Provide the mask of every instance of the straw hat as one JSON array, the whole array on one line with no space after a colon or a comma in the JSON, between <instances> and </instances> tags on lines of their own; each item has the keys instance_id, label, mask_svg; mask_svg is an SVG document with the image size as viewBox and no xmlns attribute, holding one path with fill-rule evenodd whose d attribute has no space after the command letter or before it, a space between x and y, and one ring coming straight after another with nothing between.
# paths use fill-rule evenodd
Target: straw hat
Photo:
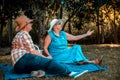
<instances>
[{"instance_id":1,"label":"straw hat","mask_svg":"<svg viewBox=\"0 0 120 80\"><path fill-rule=\"evenodd\" d=\"M52 30L53 26L58 22L60 22L62 24L64 21L64 19L53 19L50 23L50 27L48 31L48 32Z\"/></svg>"},{"instance_id":2,"label":"straw hat","mask_svg":"<svg viewBox=\"0 0 120 80\"><path fill-rule=\"evenodd\" d=\"M22 30L25 26L26 25L34 20L29 19L27 16L23 15L22 15L16 18L16 20L17 26L15 30L15 31L19 32L18 31Z\"/></svg>"}]
</instances>

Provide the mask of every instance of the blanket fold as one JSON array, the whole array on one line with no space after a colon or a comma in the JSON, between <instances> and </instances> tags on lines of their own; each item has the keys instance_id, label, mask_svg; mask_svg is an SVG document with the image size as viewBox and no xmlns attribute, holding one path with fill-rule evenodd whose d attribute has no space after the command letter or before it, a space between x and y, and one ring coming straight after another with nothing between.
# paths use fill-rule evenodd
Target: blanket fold
<instances>
[{"instance_id":1,"label":"blanket fold","mask_svg":"<svg viewBox=\"0 0 120 80\"><path fill-rule=\"evenodd\" d=\"M13 66L9 64L0 64L0 70L1 68L4 75L4 80L15 80L25 78L31 78L33 77L29 75L31 74L16 74L13 69ZM79 65L73 64L61 64L65 66L71 71L82 72L80 71L88 70L88 72L92 72L99 71L107 70L107 66L104 66L102 67L98 65L90 63L90 64ZM64 75L52 74L48 74L48 72L45 76L45 77L58 76L62 76Z\"/></svg>"}]
</instances>

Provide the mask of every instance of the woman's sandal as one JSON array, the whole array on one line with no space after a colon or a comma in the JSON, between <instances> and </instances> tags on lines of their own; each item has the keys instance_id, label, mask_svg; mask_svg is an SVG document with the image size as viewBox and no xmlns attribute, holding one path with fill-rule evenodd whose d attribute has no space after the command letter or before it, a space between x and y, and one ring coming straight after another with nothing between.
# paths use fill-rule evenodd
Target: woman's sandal
<instances>
[{"instance_id":1,"label":"woman's sandal","mask_svg":"<svg viewBox=\"0 0 120 80\"><path fill-rule=\"evenodd\" d=\"M103 55L93 61L94 64L96 64L100 65L102 61L103 57Z\"/></svg>"},{"instance_id":2,"label":"woman's sandal","mask_svg":"<svg viewBox=\"0 0 120 80\"><path fill-rule=\"evenodd\" d=\"M103 57L103 55L94 60L90 61L82 61L75 63L78 65L86 64L91 63L97 64L100 65L102 61Z\"/></svg>"}]
</instances>

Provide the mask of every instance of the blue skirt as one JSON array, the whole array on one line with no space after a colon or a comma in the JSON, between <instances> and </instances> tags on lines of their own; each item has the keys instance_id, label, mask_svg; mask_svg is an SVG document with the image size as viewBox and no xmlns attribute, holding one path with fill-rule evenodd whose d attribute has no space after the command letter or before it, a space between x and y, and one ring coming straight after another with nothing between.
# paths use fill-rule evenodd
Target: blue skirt
<instances>
[{"instance_id":1,"label":"blue skirt","mask_svg":"<svg viewBox=\"0 0 120 80\"><path fill-rule=\"evenodd\" d=\"M64 49L54 50L51 52L50 50L50 53L55 61L62 63L73 63L81 61L88 61L88 60L83 53L80 45L75 45L69 48Z\"/></svg>"}]
</instances>

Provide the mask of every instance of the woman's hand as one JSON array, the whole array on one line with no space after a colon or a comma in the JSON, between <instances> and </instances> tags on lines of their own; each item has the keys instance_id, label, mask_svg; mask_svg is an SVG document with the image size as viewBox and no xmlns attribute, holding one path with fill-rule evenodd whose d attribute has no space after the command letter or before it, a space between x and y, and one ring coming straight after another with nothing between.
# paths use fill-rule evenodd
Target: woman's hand
<instances>
[{"instance_id":1,"label":"woman's hand","mask_svg":"<svg viewBox=\"0 0 120 80\"><path fill-rule=\"evenodd\" d=\"M95 30L90 31L92 30L88 30L86 34L88 36L92 35L94 31Z\"/></svg>"}]
</instances>

